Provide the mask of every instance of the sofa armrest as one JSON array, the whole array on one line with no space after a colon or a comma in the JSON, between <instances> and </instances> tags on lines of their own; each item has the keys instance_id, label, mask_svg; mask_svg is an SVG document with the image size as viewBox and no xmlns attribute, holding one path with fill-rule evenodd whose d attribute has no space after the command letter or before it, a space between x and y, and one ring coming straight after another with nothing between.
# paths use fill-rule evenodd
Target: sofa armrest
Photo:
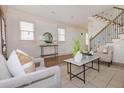
<instances>
[{"instance_id":1,"label":"sofa armrest","mask_svg":"<svg viewBox=\"0 0 124 93\"><path fill-rule=\"evenodd\" d=\"M9 87L7 88L15 87L19 87L27 84L31 84L33 82L47 78L51 76L55 77L54 78L54 81L52 81L58 85L59 88L60 86L60 68L57 66L53 66L55 67L52 67L41 70L34 72L21 76L14 77L9 79L4 80L0 80L0 87Z\"/></svg>"}]
</instances>

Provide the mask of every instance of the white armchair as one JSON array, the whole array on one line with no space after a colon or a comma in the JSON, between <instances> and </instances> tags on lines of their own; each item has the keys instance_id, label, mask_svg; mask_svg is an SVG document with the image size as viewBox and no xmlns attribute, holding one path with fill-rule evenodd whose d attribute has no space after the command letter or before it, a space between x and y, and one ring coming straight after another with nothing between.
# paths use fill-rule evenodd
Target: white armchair
<instances>
[{"instance_id":1,"label":"white armchair","mask_svg":"<svg viewBox=\"0 0 124 93\"><path fill-rule=\"evenodd\" d=\"M113 47L111 46L104 46L99 48L98 47L96 54L100 57L100 61L103 62L107 62L108 63L108 67L112 64L113 52Z\"/></svg>"},{"instance_id":2,"label":"white armchair","mask_svg":"<svg viewBox=\"0 0 124 93\"><path fill-rule=\"evenodd\" d=\"M50 67L48 68L44 67L44 60L40 58L38 59L33 59L36 63L40 61L42 66L38 67L40 68L36 70L38 71L36 71L25 75L13 77L12 78L8 70L6 64L6 60L2 57L4 56L0 55L0 87L7 88L23 87L30 88L34 88L53 87L55 88L60 87L61 83L60 85L60 68L57 66Z\"/></svg>"}]
</instances>

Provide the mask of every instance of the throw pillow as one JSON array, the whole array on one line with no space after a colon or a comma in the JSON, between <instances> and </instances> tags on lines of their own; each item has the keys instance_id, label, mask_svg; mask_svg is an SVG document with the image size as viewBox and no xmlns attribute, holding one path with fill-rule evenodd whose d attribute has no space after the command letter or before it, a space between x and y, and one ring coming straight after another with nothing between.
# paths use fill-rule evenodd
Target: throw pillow
<instances>
[{"instance_id":1,"label":"throw pillow","mask_svg":"<svg viewBox=\"0 0 124 93\"><path fill-rule=\"evenodd\" d=\"M108 52L108 49L104 49L101 51L105 54L109 53Z\"/></svg>"},{"instance_id":2,"label":"throw pillow","mask_svg":"<svg viewBox=\"0 0 124 93\"><path fill-rule=\"evenodd\" d=\"M23 68L25 72L26 73L30 73L36 70L35 65L32 61L32 58L26 53L18 49L17 48L16 53L17 55Z\"/></svg>"},{"instance_id":3,"label":"throw pillow","mask_svg":"<svg viewBox=\"0 0 124 93\"><path fill-rule=\"evenodd\" d=\"M18 51L16 51L16 53L20 61L21 65L23 65L31 61L31 58L28 56Z\"/></svg>"},{"instance_id":4,"label":"throw pillow","mask_svg":"<svg viewBox=\"0 0 124 93\"><path fill-rule=\"evenodd\" d=\"M20 50L15 50L17 51L13 51L10 56L7 62L7 65L9 70L13 76L24 75L27 73L30 73L36 70L35 65L32 61L30 56L27 56L29 55L24 52Z\"/></svg>"},{"instance_id":5,"label":"throw pillow","mask_svg":"<svg viewBox=\"0 0 124 93\"><path fill-rule=\"evenodd\" d=\"M109 53L108 52L108 46L107 46L103 48L102 52L105 54Z\"/></svg>"},{"instance_id":6,"label":"throw pillow","mask_svg":"<svg viewBox=\"0 0 124 93\"><path fill-rule=\"evenodd\" d=\"M9 58L7 62L7 65L10 72L13 76L25 75L26 74L20 62L16 53L16 51L12 51L12 53L11 53Z\"/></svg>"}]
</instances>

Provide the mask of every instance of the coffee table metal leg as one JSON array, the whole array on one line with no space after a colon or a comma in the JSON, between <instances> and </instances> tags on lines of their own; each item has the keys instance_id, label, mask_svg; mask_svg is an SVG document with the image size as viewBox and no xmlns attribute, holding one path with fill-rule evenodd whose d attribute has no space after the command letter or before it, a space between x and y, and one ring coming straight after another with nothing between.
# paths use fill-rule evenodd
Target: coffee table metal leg
<instances>
[{"instance_id":1,"label":"coffee table metal leg","mask_svg":"<svg viewBox=\"0 0 124 93\"><path fill-rule=\"evenodd\" d=\"M85 83L85 64L83 65L84 71L84 85Z\"/></svg>"},{"instance_id":2,"label":"coffee table metal leg","mask_svg":"<svg viewBox=\"0 0 124 93\"><path fill-rule=\"evenodd\" d=\"M98 73L99 71L99 66L100 62L99 64L100 61L98 57Z\"/></svg>"},{"instance_id":3,"label":"coffee table metal leg","mask_svg":"<svg viewBox=\"0 0 124 93\"><path fill-rule=\"evenodd\" d=\"M67 63L67 74L69 74L69 63Z\"/></svg>"},{"instance_id":4,"label":"coffee table metal leg","mask_svg":"<svg viewBox=\"0 0 124 93\"><path fill-rule=\"evenodd\" d=\"M92 69L93 67L93 60L92 62Z\"/></svg>"},{"instance_id":5,"label":"coffee table metal leg","mask_svg":"<svg viewBox=\"0 0 124 93\"><path fill-rule=\"evenodd\" d=\"M70 81L71 79L71 62L70 64Z\"/></svg>"}]
</instances>

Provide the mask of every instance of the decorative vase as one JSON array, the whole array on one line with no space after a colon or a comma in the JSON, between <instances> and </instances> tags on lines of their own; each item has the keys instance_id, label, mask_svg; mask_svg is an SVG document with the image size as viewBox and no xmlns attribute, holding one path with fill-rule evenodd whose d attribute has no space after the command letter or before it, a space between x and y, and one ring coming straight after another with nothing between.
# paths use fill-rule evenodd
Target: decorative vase
<instances>
[{"instance_id":1,"label":"decorative vase","mask_svg":"<svg viewBox=\"0 0 124 93\"><path fill-rule=\"evenodd\" d=\"M74 57L75 62L80 62L81 61L83 56L82 57L82 52L81 54L79 50Z\"/></svg>"},{"instance_id":2,"label":"decorative vase","mask_svg":"<svg viewBox=\"0 0 124 93\"><path fill-rule=\"evenodd\" d=\"M53 37L51 33L47 32L43 34L44 42L48 44L51 44L53 41Z\"/></svg>"}]
</instances>

